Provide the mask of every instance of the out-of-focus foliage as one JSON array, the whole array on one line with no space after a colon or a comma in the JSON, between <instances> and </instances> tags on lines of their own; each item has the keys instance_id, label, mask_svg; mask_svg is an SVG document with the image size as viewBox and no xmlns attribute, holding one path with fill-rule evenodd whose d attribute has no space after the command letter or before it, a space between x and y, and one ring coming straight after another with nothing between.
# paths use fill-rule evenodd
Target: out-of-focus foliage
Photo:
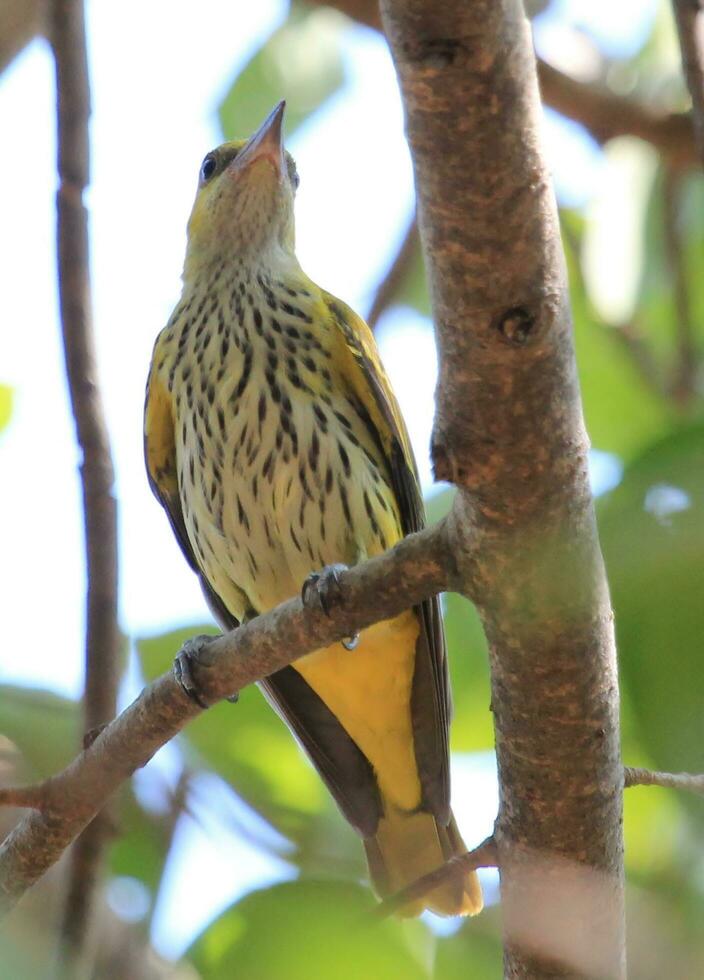
<instances>
[{"instance_id":1,"label":"out-of-focus foliage","mask_svg":"<svg viewBox=\"0 0 704 980\"><path fill-rule=\"evenodd\" d=\"M666 175L652 150L634 141L619 141L604 148L601 198L616 205L562 209L561 223L570 280L579 371L587 426L594 449L614 454L624 467L621 482L598 499L599 527L612 589L621 671L624 754L626 762L670 770L704 771L704 432L701 361L704 347L704 179L697 173L675 175L669 199L682 262L696 366L685 398L674 391L683 355L681 313L674 292L677 258L666 233ZM299 878L247 894L206 925L184 956L183 978L269 980L385 977L492 980L501 974L501 949L493 910L449 935L435 935L425 922L373 922L371 893L359 884L365 874L361 847L284 726L256 689L249 689L234 705L218 705L187 727L177 741L184 785L174 793L151 766L140 777L159 786L160 804L136 786L121 795L112 813L117 831L109 853L109 875L140 883L148 897L148 912L130 927L135 942L146 944L179 816L189 807L188 774L206 772L222 780L277 833L258 837L256 844L286 858ZM683 978L704 975L702 868L704 805L697 797L646 788L629 790L625 803L626 862L632 893L629 905L634 976ZM286 97L289 134L342 86L346 21L336 12L295 3L287 20L261 45L235 79L219 110L224 136L248 136L280 98ZM80 714L77 704L43 691L4 686L0 690L0 765L7 781L36 779L58 770L71 759L79 740ZM451 595L443 599L455 705L452 748L466 753L492 747L492 733L486 644L477 612L466 599ZM664 2L649 39L628 59L603 58L604 83L654 105L678 109L686 106L668 11ZM0 976L40 976L48 952L20 927L0 949ZM183 639L204 630L197 624L135 642L142 672L147 681L168 668ZM431 313L419 247L402 276L391 305ZM436 521L451 505L451 491L444 490L428 499L428 518ZM11 391L0 384L0 430L10 417ZM161 964L149 977L176 976ZM621 185L629 207L617 209Z\"/></svg>"},{"instance_id":2,"label":"out-of-focus foliage","mask_svg":"<svg viewBox=\"0 0 704 980\"><path fill-rule=\"evenodd\" d=\"M286 99L286 133L290 136L298 126L344 83L342 48L346 19L329 8L310 9L303 4L293 3L288 19L267 40L238 74L220 107L220 121L225 138L247 137L256 129L271 110L282 98Z\"/></svg>"},{"instance_id":3,"label":"out-of-focus foliage","mask_svg":"<svg viewBox=\"0 0 704 980\"><path fill-rule=\"evenodd\" d=\"M603 500L599 511L602 542L607 563L615 609L622 681L636 722L641 745L658 769L700 771L704 770L704 713L702 709L702 647L704 636L704 427L699 425L679 429L647 449L626 468L622 482ZM688 793L681 799L702 819L704 815L701 798Z\"/></svg>"},{"instance_id":4,"label":"out-of-focus foliage","mask_svg":"<svg viewBox=\"0 0 704 980\"><path fill-rule=\"evenodd\" d=\"M10 419L12 411L12 389L8 386L4 384L0 384L0 431L6 427Z\"/></svg>"},{"instance_id":5,"label":"out-of-focus foliage","mask_svg":"<svg viewBox=\"0 0 704 980\"><path fill-rule=\"evenodd\" d=\"M203 976L217 980L240 976L253 980L327 980L330 976L340 980L397 980L423 980L429 976L428 965L417 954L416 945L404 934L410 927L397 921L380 921L373 918L374 903L367 889L350 883L309 879L281 884L249 895L219 918L196 943L192 951L193 960Z\"/></svg>"},{"instance_id":6,"label":"out-of-focus foliage","mask_svg":"<svg viewBox=\"0 0 704 980\"><path fill-rule=\"evenodd\" d=\"M0 732L19 750L27 777L31 779L42 779L64 767L73 758L81 729L79 710L75 703L51 692L2 684L0 688Z\"/></svg>"}]
</instances>

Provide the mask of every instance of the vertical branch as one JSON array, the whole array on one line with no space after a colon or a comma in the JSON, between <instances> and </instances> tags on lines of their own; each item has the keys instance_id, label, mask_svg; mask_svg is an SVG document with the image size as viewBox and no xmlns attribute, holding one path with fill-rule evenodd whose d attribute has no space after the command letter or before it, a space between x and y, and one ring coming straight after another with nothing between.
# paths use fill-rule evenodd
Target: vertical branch
<instances>
[{"instance_id":1,"label":"vertical branch","mask_svg":"<svg viewBox=\"0 0 704 980\"><path fill-rule=\"evenodd\" d=\"M673 0L673 11L678 33L684 74L692 101L694 137L700 160L704 166L704 11L701 0Z\"/></svg>"},{"instance_id":2,"label":"vertical branch","mask_svg":"<svg viewBox=\"0 0 704 980\"><path fill-rule=\"evenodd\" d=\"M663 210L664 238L666 258L672 283L675 312L676 346L676 358L671 388L671 394L678 406L684 409L689 407L696 394L697 354L693 327L685 258L683 253L681 232L678 226L678 198L679 182L674 172L668 168L665 173L663 189Z\"/></svg>"},{"instance_id":3,"label":"vertical branch","mask_svg":"<svg viewBox=\"0 0 704 980\"><path fill-rule=\"evenodd\" d=\"M115 715L120 637L117 622L117 518L113 487L114 477L111 452L97 376L92 323L89 259L88 217L82 198L89 179L89 131L90 101L83 0L51 0L51 39L56 64L58 132L57 250L61 323L68 384L78 443L82 454L80 470L83 499L87 585L84 711L86 733L104 724ZM92 900L99 875L107 822L99 816L84 832L73 847L62 933L63 955L78 965L86 948Z\"/></svg>"},{"instance_id":4,"label":"vertical branch","mask_svg":"<svg viewBox=\"0 0 704 980\"><path fill-rule=\"evenodd\" d=\"M381 0L381 13L400 80L418 191L419 222L436 324L440 367L433 444L436 476L454 481L459 491L448 524L462 589L478 606L489 642L494 720L500 784L500 811L494 832L501 875L506 978L623 977L625 957L622 835L622 785L618 720L619 702L612 614L587 475L587 442L581 411L565 272L554 196L540 141L540 105L531 36L521 0ZM560 952L544 943L558 929ZM535 874L537 855L540 867L556 869ZM581 888L582 875L595 886ZM558 873L565 864L576 874ZM565 913L556 926L555 909Z\"/></svg>"}]
</instances>

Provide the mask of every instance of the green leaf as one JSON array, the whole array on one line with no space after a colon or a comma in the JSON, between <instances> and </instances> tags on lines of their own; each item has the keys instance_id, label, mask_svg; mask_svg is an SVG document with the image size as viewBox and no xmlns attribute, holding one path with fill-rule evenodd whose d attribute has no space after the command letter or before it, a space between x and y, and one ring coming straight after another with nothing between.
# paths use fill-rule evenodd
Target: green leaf
<instances>
[{"instance_id":1,"label":"green leaf","mask_svg":"<svg viewBox=\"0 0 704 980\"><path fill-rule=\"evenodd\" d=\"M81 742L81 713L79 703L44 690L3 684L0 688L0 732L16 745L29 769L28 778L40 779L53 774L65 766L78 753Z\"/></svg>"},{"instance_id":2,"label":"green leaf","mask_svg":"<svg viewBox=\"0 0 704 980\"><path fill-rule=\"evenodd\" d=\"M494 746L493 722L490 710L490 687L487 644L480 618L475 606L467 599L455 593L447 593L442 599L444 622L450 668L454 709L451 733L451 746L454 751L464 752L490 748ZM425 504L428 523L435 523L449 512L456 491L452 486L426 497Z\"/></svg>"},{"instance_id":3,"label":"green leaf","mask_svg":"<svg viewBox=\"0 0 704 980\"><path fill-rule=\"evenodd\" d=\"M478 612L472 603L461 595L449 593L443 596L444 621L450 667L454 709L451 731L451 745L453 750L464 752L490 748L494 745L493 722L490 710L490 693L488 649Z\"/></svg>"},{"instance_id":4,"label":"green leaf","mask_svg":"<svg viewBox=\"0 0 704 980\"><path fill-rule=\"evenodd\" d=\"M613 452L625 459L630 459L646 446L669 431L674 421L673 411L667 403L644 379L616 334L616 328L603 326L595 315L587 297L576 251L579 247L581 222L575 214L563 213L564 238L573 313L576 352L586 425L593 446L601 450Z\"/></svg>"},{"instance_id":5,"label":"green leaf","mask_svg":"<svg viewBox=\"0 0 704 980\"><path fill-rule=\"evenodd\" d=\"M329 8L309 9L300 4L293 4L287 21L275 31L239 73L221 104L219 112L222 130L226 138L247 137L255 131L271 110L283 97L287 100L285 124L289 136L342 85L345 77L342 56L342 36L348 25L346 18Z\"/></svg>"},{"instance_id":6,"label":"green leaf","mask_svg":"<svg viewBox=\"0 0 704 980\"><path fill-rule=\"evenodd\" d=\"M321 780L305 757L287 728L256 687L250 686L242 691L236 705L224 703L214 707L187 726L181 737L195 759L206 764L228 782L240 796L274 827L297 846L296 854L286 856L309 870L328 866L355 877L363 873L362 849L358 839L339 814ZM138 640L137 645L145 675L149 680L168 669L184 640L200 632L213 632L212 628L195 626L156 637Z\"/></svg>"},{"instance_id":7,"label":"green leaf","mask_svg":"<svg viewBox=\"0 0 704 980\"><path fill-rule=\"evenodd\" d=\"M117 836L111 841L109 851L109 868L113 875L135 878L147 887L154 899L157 895L171 840L169 814L158 814L146 811L136 800L131 786L121 792L116 807Z\"/></svg>"},{"instance_id":8,"label":"green leaf","mask_svg":"<svg viewBox=\"0 0 704 980\"><path fill-rule=\"evenodd\" d=\"M423 255L419 236L416 235L412 258L392 298L392 306L409 306L425 317L431 317L431 306Z\"/></svg>"},{"instance_id":9,"label":"green leaf","mask_svg":"<svg viewBox=\"0 0 704 980\"><path fill-rule=\"evenodd\" d=\"M670 435L648 449L626 469L621 484L600 501L598 510L601 536L611 586L623 686L644 751L658 768L670 771L687 770L702 771L704 736L704 681L702 677L701 645L704 634L704 612L702 566L704 551L704 426L693 426ZM684 793L681 798L698 819L704 820L704 799Z\"/></svg>"},{"instance_id":10,"label":"green leaf","mask_svg":"<svg viewBox=\"0 0 704 980\"><path fill-rule=\"evenodd\" d=\"M0 431L6 427L10 419L12 412L13 393L12 388L7 385L0 383Z\"/></svg>"},{"instance_id":11,"label":"green leaf","mask_svg":"<svg viewBox=\"0 0 704 980\"><path fill-rule=\"evenodd\" d=\"M502 975L502 965L503 953L497 909L486 909L480 917L466 921L456 934L438 941L434 974L435 980L464 980L471 976L472 980L494 980Z\"/></svg>"},{"instance_id":12,"label":"green leaf","mask_svg":"<svg viewBox=\"0 0 704 980\"><path fill-rule=\"evenodd\" d=\"M451 508L454 497L455 491L454 487L446 487L445 489L431 492L424 500L427 522L429 524L433 524L437 522L448 514Z\"/></svg>"},{"instance_id":13,"label":"green leaf","mask_svg":"<svg viewBox=\"0 0 704 980\"><path fill-rule=\"evenodd\" d=\"M408 948L402 923L393 920L377 921L372 918L374 903L368 892L357 885L323 880L301 880L282 884L250 894L218 918L197 941L188 954L203 977L214 980L242 977L248 980L363 980L422 980L430 975Z\"/></svg>"}]
</instances>

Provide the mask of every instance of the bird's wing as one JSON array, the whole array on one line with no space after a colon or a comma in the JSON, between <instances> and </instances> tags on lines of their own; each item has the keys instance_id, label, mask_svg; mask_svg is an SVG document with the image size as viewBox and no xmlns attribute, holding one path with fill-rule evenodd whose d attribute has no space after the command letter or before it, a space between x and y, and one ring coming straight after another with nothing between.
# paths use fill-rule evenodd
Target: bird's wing
<instances>
[{"instance_id":1,"label":"bird's wing","mask_svg":"<svg viewBox=\"0 0 704 980\"><path fill-rule=\"evenodd\" d=\"M373 335L366 323L349 307L328 293L322 293L331 317L341 334L351 363L347 372L362 407L369 415L370 425L386 459L390 461L392 487L396 497L404 533L409 534L425 527L425 515L414 455L399 406L381 362ZM411 706L416 757L423 794L423 803L444 826L449 818L449 724L452 710L444 632L439 597L435 597L414 608L421 627L417 644Z\"/></svg>"},{"instance_id":2,"label":"bird's wing","mask_svg":"<svg viewBox=\"0 0 704 980\"><path fill-rule=\"evenodd\" d=\"M330 710L300 675L292 667L286 667L263 681L260 686L264 694L296 734L349 821L366 837L374 833L381 811L378 790L370 764ZM238 627L238 621L211 586L199 566L191 545L183 516L178 485L173 412L170 394L152 367L147 386L144 427L145 457L150 486L166 512L173 530L188 563L198 576L209 607L222 630Z\"/></svg>"},{"instance_id":3,"label":"bird's wing","mask_svg":"<svg viewBox=\"0 0 704 980\"><path fill-rule=\"evenodd\" d=\"M223 629L234 628L238 623L212 588L198 563L192 547L184 520L178 484L178 477L173 409L171 395L159 377L155 369L158 340L146 389L144 420L144 444L145 460L150 487L165 510L174 534L189 565L198 576L204 595L212 613Z\"/></svg>"}]
</instances>

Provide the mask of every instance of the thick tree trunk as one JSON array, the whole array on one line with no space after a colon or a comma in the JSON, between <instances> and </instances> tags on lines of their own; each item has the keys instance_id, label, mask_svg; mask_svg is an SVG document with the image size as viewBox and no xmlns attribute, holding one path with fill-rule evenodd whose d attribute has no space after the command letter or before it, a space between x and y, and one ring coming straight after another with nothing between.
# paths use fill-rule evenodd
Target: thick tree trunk
<instances>
[{"instance_id":1,"label":"thick tree trunk","mask_svg":"<svg viewBox=\"0 0 704 980\"><path fill-rule=\"evenodd\" d=\"M597 538L587 472L587 447L576 377L569 305L555 204L540 145L539 96L530 33L520 0L381 0L382 16L400 79L419 198L419 218L430 281L441 361L433 450L437 477L453 481L459 489L450 529L458 538L457 560L465 590L480 609L491 650L492 693L500 780L500 811L496 827L506 934L506 977L617 976L624 974L623 889L621 815L623 780L619 749L616 665L610 601Z\"/></svg>"}]
</instances>

